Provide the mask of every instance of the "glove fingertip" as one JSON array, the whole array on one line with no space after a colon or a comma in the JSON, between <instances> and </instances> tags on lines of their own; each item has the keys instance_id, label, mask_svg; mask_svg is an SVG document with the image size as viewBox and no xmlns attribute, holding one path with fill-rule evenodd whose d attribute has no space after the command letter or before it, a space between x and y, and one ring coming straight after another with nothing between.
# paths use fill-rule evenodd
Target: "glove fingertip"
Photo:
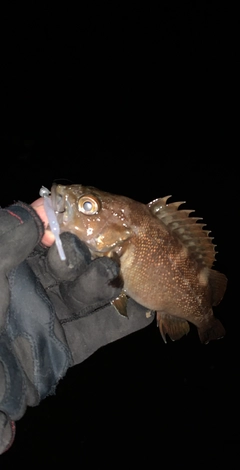
<instances>
[{"instance_id":1,"label":"glove fingertip","mask_svg":"<svg viewBox=\"0 0 240 470\"><path fill-rule=\"evenodd\" d=\"M64 280L73 281L84 272L86 268L89 264L91 260L91 254L86 244L82 242L79 238L69 232L65 232L60 235L64 251L66 256L66 260L62 261L59 256L56 245L55 244L51 246L48 252L47 259L48 266L52 274L56 279L60 280Z\"/></svg>"},{"instance_id":2,"label":"glove fingertip","mask_svg":"<svg viewBox=\"0 0 240 470\"><path fill-rule=\"evenodd\" d=\"M129 298L127 305L127 314L130 321L137 324L138 325L142 327L146 326L152 322L155 317L155 311L148 309L145 307L139 304L131 298Z\"/></svg>"}]
</instances>

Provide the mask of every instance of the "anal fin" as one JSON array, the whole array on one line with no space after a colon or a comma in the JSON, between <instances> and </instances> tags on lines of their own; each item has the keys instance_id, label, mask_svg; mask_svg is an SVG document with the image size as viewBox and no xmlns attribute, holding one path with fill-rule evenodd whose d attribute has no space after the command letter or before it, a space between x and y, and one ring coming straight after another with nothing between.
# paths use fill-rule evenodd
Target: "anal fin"
<instances>
[{"instance_id":1,"label":"anal fin","mask_svg":"<svg viewBox=\"0 0 240 470\"><path fill-rule=\"evenodd\" d=\"M162 337L165 343L167 343L166 337L166 333L171 338L172 342L181 338L185 335L187 335L190 329L189 325L187 321L177 317L173 317L173 316L163 312L158 311L157 314L157 323Z\"/></svg>"}]
</instances>

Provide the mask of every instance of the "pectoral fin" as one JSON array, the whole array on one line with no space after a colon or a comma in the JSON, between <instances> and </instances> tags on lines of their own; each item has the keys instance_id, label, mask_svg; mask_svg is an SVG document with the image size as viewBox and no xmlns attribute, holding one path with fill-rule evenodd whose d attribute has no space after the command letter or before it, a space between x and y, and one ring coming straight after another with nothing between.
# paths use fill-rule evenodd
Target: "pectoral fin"
<instances>
[{"instance_id":1,"label":"pectoral fin","mask_svg":"<svg viewBox=\"0 0 240 470\"><path fill-rule=\"evenodd\" d=\"M115 309L116 309L119 314L125 317L128 317L127 312L127 302L128 298L126 294L122 291L119 295L118 297L111 301L111 303Z\"/></svg>"},{"instance_id":2,"label":"pectoral fin","mask_svg":"<svg viewBox=\"0 0 240 470\"><path fill-rule=\"evenodd\" d=\"M182 336L187 335L190 329L189 325L187 321L177 317L173 317L173 316L163 312L157 312L157 324L159 328L162 337L165 343L167 343L166 336L167 333L170 338L173 341L180 339Z\"/></svg>"}]
</instances>

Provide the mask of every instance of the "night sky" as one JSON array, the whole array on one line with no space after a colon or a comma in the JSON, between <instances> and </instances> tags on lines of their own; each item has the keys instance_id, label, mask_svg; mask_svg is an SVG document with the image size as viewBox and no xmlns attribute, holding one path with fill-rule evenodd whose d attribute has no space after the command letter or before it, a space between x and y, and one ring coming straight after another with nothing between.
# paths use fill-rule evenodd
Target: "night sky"
<instances>
[{"instance_id":1,"label":"night sky","mask_svg":"<svg viewBox=\"0 0 240 470\"><path fill-rule=\"evenodd\" d=\"M37 198L42 185L50 188L54 179L95 186L101 189L131 197L145 203L171 193L173 200L185 200L187 208L194 209L212 232L218 253L215 267L228 277L228 287L224 299L214 311L227 330L226 338L207 345L201 345L195 327L181 341L164 343L154 322L147 328L103 348L83 363L70 369L58 385L56 395L47 398L37 407L29 409L18 423L14 445L0 460L4 469L21 459L53 465L75 463L85 468L94 463L118 462L120 457L127 462L128 453L135 459L164 453L163 442L214 441L218 446L222 440L239 440L239 317L236 279L238 252L236 231L239 209L239 176L233 158L234 124L233 120L234 78L233 69L234 55L226 40L229 22L215 2L162 2L160 7L138 2L90 2L85 7L59 7L51 10L44 2L37 8L27 8L19 4L7 14L4 54L8 87L2 98L11 123L0 136L1 157L6 166L1 172L1 207L20 200L30 203Z\"/></svg>"}]
</instances>

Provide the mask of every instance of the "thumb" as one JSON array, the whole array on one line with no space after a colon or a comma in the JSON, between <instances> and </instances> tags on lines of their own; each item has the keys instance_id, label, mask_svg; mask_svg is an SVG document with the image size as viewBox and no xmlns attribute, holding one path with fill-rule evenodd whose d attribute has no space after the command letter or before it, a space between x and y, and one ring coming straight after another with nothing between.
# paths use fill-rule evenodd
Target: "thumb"
<instances>
[{"instance_id":1,"label":"thumb","mask_svg":"<svg viewBox=\"0 0 240 470\"><path fill-rule=\"evenodd\" d=\"M48 225L49 225L48 219L44 206L44 199L41 197L34 201L31 205L43 222L45 228L45 232L41 240L44 245L49 247L50 246L54 243L55 239L55 238L52 232L48 229Z\"/></svg>"}]
</instances>

